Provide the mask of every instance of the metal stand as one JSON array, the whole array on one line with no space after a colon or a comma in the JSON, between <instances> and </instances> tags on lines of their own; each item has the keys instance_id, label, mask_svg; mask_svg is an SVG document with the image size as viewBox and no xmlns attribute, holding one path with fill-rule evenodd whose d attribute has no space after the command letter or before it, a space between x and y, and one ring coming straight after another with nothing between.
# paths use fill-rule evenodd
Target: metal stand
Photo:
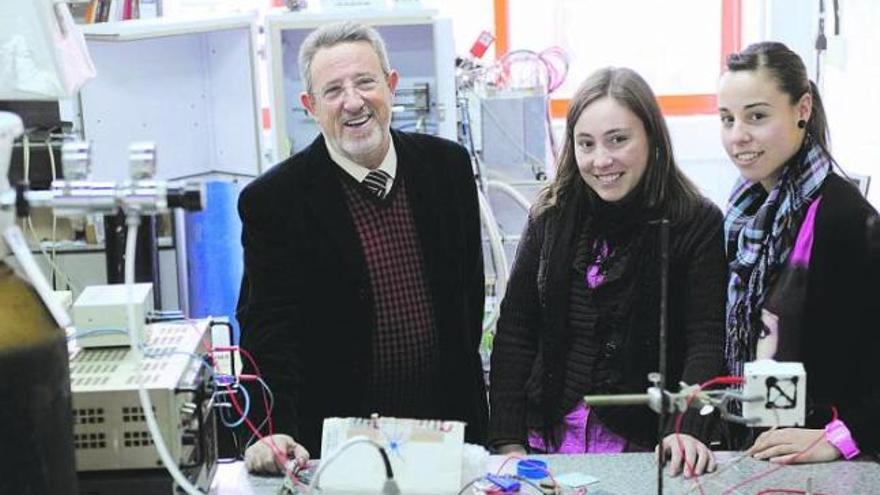
<instances>
[{"instance_id":1,"label":"metal stand","mask_svg":"<svg viewBox=\"0 0 880 495\"><path fill-rule=\"evenodd\" d=\"M659 326L659 359L658 363L659 375L656 381L656 385L662 391L666 391L667 361L667 330L668 308L668 282L669 260L669 220L664 218L654 222L659 226L660 260L660 306L659 313L660 317ZM658 495L663 495L663 472L665 457L662 443L664 436L668 419L669 400L667 394L663 393L661 397L660 410L658 416L658 434L659 458L657 464L657 479Z\"/></svg>"}]
</instances>

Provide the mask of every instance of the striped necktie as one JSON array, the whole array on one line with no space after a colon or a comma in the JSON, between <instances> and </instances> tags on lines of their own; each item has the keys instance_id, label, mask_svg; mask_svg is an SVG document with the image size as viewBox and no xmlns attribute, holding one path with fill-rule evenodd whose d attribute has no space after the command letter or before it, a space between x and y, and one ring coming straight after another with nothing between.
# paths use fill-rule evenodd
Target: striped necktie
<instances>
[{"instance_id":1,"label":"striped necktie","mask_svg":"<svg viewBox=\"0 0 880 495\"><path fill-rule=\"evenodd\" d=\"M386 187L387 181L392 177L386 171L377 169L369 172L369 173L361 183L372 193L381 199L386 195Z\"/></svg>"}]
</instances>

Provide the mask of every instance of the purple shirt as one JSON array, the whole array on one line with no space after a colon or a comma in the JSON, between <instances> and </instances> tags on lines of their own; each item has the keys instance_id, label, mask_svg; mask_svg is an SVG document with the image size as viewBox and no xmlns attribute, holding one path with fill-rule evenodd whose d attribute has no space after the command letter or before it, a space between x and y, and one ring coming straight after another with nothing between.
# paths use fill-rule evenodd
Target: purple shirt
<instances>
[{"instance_id":1,"label":"purple shirt","mask_svg":"<svg viewBox=\"0 0 880 495\"><path fill-rule=\"evenodd\" d=\"M625 451L627 446L627 440L607 429L597 416L591 415L591 409L581 401L573 410L566 415L555 433L559 434L560 442L558 448L554 449L546 445L541 431L536 429L530 429L528 438L530 449L550 454L605 453L620 453Z\"/></svg>"}]
</instances>

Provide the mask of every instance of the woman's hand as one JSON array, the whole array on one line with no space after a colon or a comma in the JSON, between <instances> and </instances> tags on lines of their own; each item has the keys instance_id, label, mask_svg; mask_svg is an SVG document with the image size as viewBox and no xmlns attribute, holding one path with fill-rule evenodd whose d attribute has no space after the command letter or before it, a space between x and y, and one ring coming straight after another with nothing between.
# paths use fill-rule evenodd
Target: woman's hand
<instances>
[{"instance_id":1,"label":"woman's hand","mask_svg":"<svg viewBox=\"0 0 880 495\"><path fill-rule=\"evenodd\" d=\"M662 446L663 451L661 456L659 445L655 451L659 459L664 459L669 454L669 473L671 477L683 472L686 478L714 471L716 467L714 455L708 447L699 440L687 434L670 434L663 439Z\"/></svg>"},{"instance_id":2,"label":"woman's hand","mask_svg":"<svg viewBox=\"0 0 880 495\"><path fill-rule=\"evenodd\" d=\"M777 463L805 463L833 461L841 457L840 451L825 439L825 431L820 429L786 428L767 431L759 435L752 447L746 452L756 459L764 459Z\"/></svg>"}]
</instances>

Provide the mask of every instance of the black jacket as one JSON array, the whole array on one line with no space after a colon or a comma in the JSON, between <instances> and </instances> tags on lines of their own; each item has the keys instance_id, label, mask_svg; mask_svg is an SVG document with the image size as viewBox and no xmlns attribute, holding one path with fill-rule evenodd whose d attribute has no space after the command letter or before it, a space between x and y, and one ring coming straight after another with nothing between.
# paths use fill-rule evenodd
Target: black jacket
<instances>
[{"instance_id":1,"label":"black jacket","mask_svg":"<svg viewBox=\"0 0 880 495\"><path fill-rule=\"evenodd\" d=\"M362 410L363 383L371 368L371 334L375 319L363 253L337 172L321 136L308 147L265 173L245 188L239 199L239 213L243 221L244 273L237 313L242 329L242 347L252 353L275 396L274 423L277 432L291 434L315 456L319 456L322 419L333 416L367 417L372 411ZM479 351L484 300L484 279L476 189L469 156L461 146L432 136L392 132L398 159L398 180L404 180L423 255L423 264L433 303L440 349L440 385L436 391L441 407L435 418L467 421L467 441L483 443L488 410ZM254 399L252 409L260 409L261 401Z\"/></svg>"},{"instance_id":2,"label":"black jacket","mask_svg":"<svg viewBox=\"0 0 880 495\"><path fill-rule=\"evenodd\" d=\"M559 398L560 383L567 373L591 373L567 367L565 340L570 320L571 265L577 240L575 233L581 221L577 212L569 211L558 214L548 213L530 219L521 242L504 301L493 348L490 381L491 416L488 441L494 445L510 442L526 444L527 428L557 424L568 411ZM723 344L726 270L723 251L722 216L718 208L704 200L685 220L671 224L668 323L668 388L676 390L679 379L696 385L718 374L723 368ZM602 344L601 360L614 371L610 380L590 384L590 389L576 393L644 393L648 386L647 373L658 370L659 300L653 289L649 296L652 300L644 314L638 316L628 335L623 336L624 345L617 347ZM593 410L607 427L639 446L652 447L657 439L657 416L645 406L598 408ZM704 439L708 433L706 422L690 413L682 430ZM639 283L659 288L659 269L651 269ZM544 414L546 400L552 405L552 418ZM551 364L563 362L563 371Z\"/></svg>"},{"instance_id":3,"label":"black jacket","mask_svg":"<svg viewBox=\"0 0 880 495\"><path fill-rule=\"evenodd\" d=\"M876 212L854 186L836 174L829 174L821 189L822 200L815 218L813 245L808 274L802 346L807 377L808 404L816 413L807 417L807 427L822 428L829 419L829 405L837 406L841 420L846 423L863 452L880 452L880 384L877 361L880 356L880 260L875 256L872 260L867 250L866 222Z\"/></svg>"}]
</instances>

